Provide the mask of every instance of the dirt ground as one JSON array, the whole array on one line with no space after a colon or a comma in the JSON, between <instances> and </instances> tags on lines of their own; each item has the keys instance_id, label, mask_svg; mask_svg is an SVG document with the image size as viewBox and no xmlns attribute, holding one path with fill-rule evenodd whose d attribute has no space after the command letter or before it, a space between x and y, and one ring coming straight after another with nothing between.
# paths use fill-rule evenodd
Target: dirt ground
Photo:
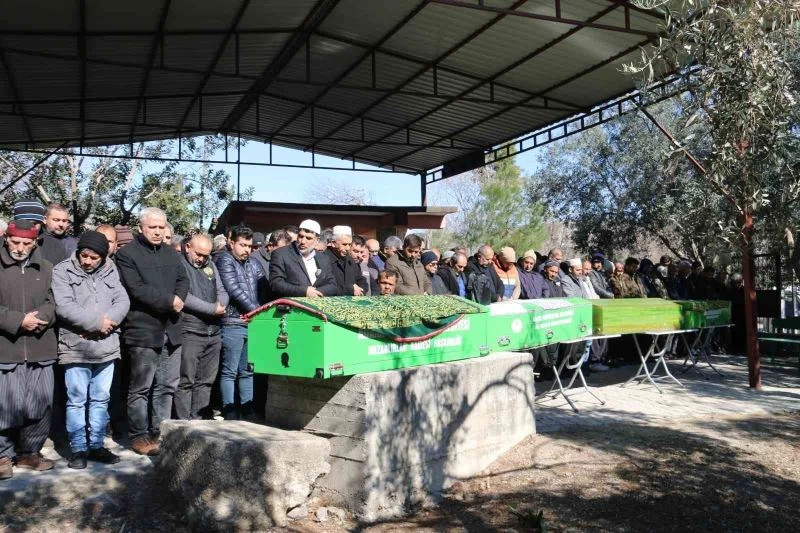
<instances>
[{"instance_id":1,"label":"dirt ground","mask_svg":"<svg viewBox=\"0 0 800 533\"><path fill-rule=\"evenodd\" d=\"M482 476L456 483L437 506L418 510L405 519L369 525L333 518L321 524L310 517L290 524L286 531L308 532L371 531L539 531L543 521L546 531L800 531L797 503L800 496L800 413L770 416L744 416L682 421L666 427L632 423L618 423L531 436L495 462ZM45 497L7 507L0 502L0 532L31 531L186 531L185 518L167 502L154 497L147 479L136 478L111 490L93 506L77 498L73 505L50 506Z\"/></svg>"}]
</instances>

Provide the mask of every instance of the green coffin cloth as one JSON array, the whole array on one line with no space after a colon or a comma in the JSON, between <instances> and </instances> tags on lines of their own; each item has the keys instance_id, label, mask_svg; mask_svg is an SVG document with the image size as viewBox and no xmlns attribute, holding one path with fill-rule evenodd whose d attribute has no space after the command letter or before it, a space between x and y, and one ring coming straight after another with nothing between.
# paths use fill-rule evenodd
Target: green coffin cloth
<instances>
[{"instance_id":1,"label":"green coffin cloth","mask_svg":"<svg viewBox=\"0 0 800 533\"><path fill-rule=\"evenodd\" d=\"M731 323L731 302L720 300L685 300L676 302L682 307L682 327L689 329L694 329L703 327L727 325Z\"/></svg>"},{"instance_id":2,"label":"green coffin cloth","mask_svg":"<svg viewBox=\"0 0 800 533\"><path fill-rule=\"evenodd\" d=\"M487 312L483 306L457 296L445 295L420 296L359 297L347 296L316 298L287 298L274 301L248 315L248 319L260 312L282 304L302 309L325 320L351 329L368 330L375 336L399 342L413 342L437 335L455 323L465 314Z\"/></svg>"},{"instance_id":3,"label":"green coffin cloth","mask_svg":"<svg viewBox=\"0 0 800 533\"><path fill-rule=\"evenodd\" d=\"M681 328L681 308L677 303L656 298L640 299L629 299L591 300L593 309L593 330L595 334L623 334L656 331L676 330Z\"/></svg>"}]
</instances>

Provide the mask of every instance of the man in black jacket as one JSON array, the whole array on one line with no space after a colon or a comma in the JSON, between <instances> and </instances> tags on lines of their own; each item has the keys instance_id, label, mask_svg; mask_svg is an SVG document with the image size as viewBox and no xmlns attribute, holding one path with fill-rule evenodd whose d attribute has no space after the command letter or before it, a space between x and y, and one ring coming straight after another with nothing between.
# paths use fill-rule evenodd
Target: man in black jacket
<instances>
[{"instance_id":1,"label":"man in black jacket","mask_svg":"<svg viewBox=\"0 0 800 533\"><path fill-rule=\"evenodd\" d=\"M129 294L131 305L123 327L123 341L130 358L130 383L128 395L128 412L129 434L134 452L144 455L157 455L160 451L158 439L160 422L171 417L173 399L180 377L182 335L181 313L189 290L189 281L179 255L169 246L163 244L166 227L166 214L158 208L149 207L142 210L139 216L139 235L117 253L117 265L122 282Z\"/></svg>"},{"instance_id":2,"label":"man in black jacket","mask_svg":"<svg viewBox=\"0 0 800 533\"><path fill-rule=\"evenodd\" d=\"M43 457L40 452L47 438L50 427L53 387L53 367L57 354L56 336L52 327L55 321L55 306L51 292L52 265L44 259L36 248L38 229L28 219L9 223L5 242L0 249L0 480L12 477L12 457L17 454L16 467L46 470L53 468L53 462Z\"/></svg>"},{"instance_id":3,"label":"man in black jacket","mask_svg":"<svg viewBox=\"0 0 800 533\"><path fill-rule=\"evenodd\" d=\"M68 233L70 223L68 210L63 205L56 203L52 203L47 206L45 214L44 227L39 242L39 246L45 259L51 262L54 266L66 259L73 256L77 247L77 239Z\"/></svg>"},{"instance_id":4,"label":"man in black jacket","mask_svg":"<svg viewBox=\"0 0 800 533\"><path fill-rule=\"evenodd\" d=\"M220 379L220 386L223 416L229 420L244 419L251 420L256 416L253 404L253 370L248 360L247 347L247 326L242 316L255 310L266 301L269 290L267 276L261 265L251 254L253 233L249 227L239 226L232 229L230 233L228 250L220 255L216 261L222 283L230 299L222 320L222 359ZM234 393L238 385L239 402L237 407Z\"/></svg>"},{"instance_id":5,"label":"man in black jacket","mask_svg":"<svg viewBox=\"0 0 800 533\"><path fill-rule=\"evenodd\" d=\"M504 291L504 286L492 264L492 260L494 256L493 249L488 245L482 245L474 257L474 261L470 262L466 268L467 282L467 297L479 303L486 304L493 302L497 302Z\"/></svg>"},{"instance_id":6,"label":"man in black jacket","mask_svg":"<svg viewBox=\"0 0 800 533\"><path fill-rule=\"evenodd\" d=\"M467 280L465 271L468 263L467 256L461 252L455 252L445 266L439 268L439 274L450 294L466 297Z\"/></svg>"},{"instance_id":7,"label":"man in black jacket","mask_svg":"<svg viewBox=\"0 0 800 533\"><path fill-rule=\"evenodd\" d=\"M185 420L200 419L207 413L210 402L211 390L217 375L221 346L221 318L228 303L228 297L216 268L210 257L213 246L211 239L205 234L196 234L184 245L183 256L183 266L189 280L189 290L183 310L183 339L180 378L174 401L176 418Z\"/></svg>"},{"instance_id":8,"label":"man in black jacket","mask_svg":"<svg viewBox=\"0 0 800 533\"><path fill-rule=\"evenodd\" d=\"M272 252L269 277L272 295L277 298L282 297L311 297L334 296L338 294L338 289L326 254L316 252L315 247L321 231L320 224L313 220L305 220L300 224L296 241L287 246L281 247Z\"/></svg>"},{"instance_id":9,"label":"man in black jacket","mask_svg":"<svg viewBox=\"0 0 800 533\"><path fill-rule=\"evenodd\" d=\"M353 240L351 227L347 226L334 226L331 245L326 252L337 287L339 295L350 296L364 296L369 290L367 280L363 277L360 266L352 259L350 252Z\"/></svg>"}]
</instances>

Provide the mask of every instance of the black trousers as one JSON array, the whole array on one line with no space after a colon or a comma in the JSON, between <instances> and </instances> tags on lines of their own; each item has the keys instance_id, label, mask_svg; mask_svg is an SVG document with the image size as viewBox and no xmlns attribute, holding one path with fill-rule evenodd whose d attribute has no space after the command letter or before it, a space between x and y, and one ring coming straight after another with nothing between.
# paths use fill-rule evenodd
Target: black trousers
<instances>
[{"instance_id":1,"label":"black trousers","mask_svg":"<svg viewBox=\"0 0 800 533\"><path fill-rule=\"evenodd\" d=\"M158 434L162 420L171 419L173 397L179 381L182 347L173 345L167 342L161 349L138 347L129 347L130 363L130 381L128 395L128 424L129 436L131 440L151 434Z\"/></svg>"},{"instance_id":2,"label":"black trousers","mask_svg":"<svg viewBox=\"0 0 800 533\"><path fill-rule=\"evenodd\" d=\"M176 418L186 420L202 419L210 407L211 390L218 373L221 348L221 337L220 333L210 336L183 331L183 340L179 383L174 398L174 409Z\"/></svg>"},{"instance_id":3,"label":"black trousers","mask_svg":"<svg viewBox=\"0 0 800 533\"><path fill-rule=\"evenodd\" d=\"M24 363L7 370L0 370L0 457L12 458L14 455L36 453L41 450L50 431L54 385L52 364L44 366L34 363Z\"/></svg>"}]
</instances>

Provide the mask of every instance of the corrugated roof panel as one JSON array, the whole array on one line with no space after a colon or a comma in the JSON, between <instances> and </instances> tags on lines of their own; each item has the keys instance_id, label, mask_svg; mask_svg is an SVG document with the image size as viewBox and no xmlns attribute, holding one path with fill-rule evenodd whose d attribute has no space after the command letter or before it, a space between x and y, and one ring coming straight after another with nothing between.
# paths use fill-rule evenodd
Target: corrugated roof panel
<instances>
[{"instance_id":1,"label":"corrugated roof panel","mask_svg":"<svg viewBox=\"0 0 800 533\"><path fill-rule=\"evenodd\" d=\"M207 71L213 58L216 54L223 41L223 35L206 35L202 36L190 35L166 35L163 40L163 65L168 68L185 68L201 72ZM161 51L156 56L160 64L161 56Z\"/></svg>"},{"instance_id":2,"label":"corrugated roof panel","mask_svg":"<svg viewBox=\"0 0 800 533\"><path fill-rule=\"evenodd\" d=\"M43 117L65 118L75 120L79 117L79 103L55 103L46 104L40 103L38 104L27 104L24 108L25 113L32 116L37 115Z\"/></svg>"},{"instance_id":3,"label":"corrugated roof panel","mask_svg":"<svg viewBox=\"0 0 800 533\"><path fill-rule=\"evenodd\" d=\"M125 2L115 7L113 11L109 10L109 0L86 0L86 27L88 31L107 31L111 30L118 31L155 31L158 25L158 21L164 0L138 0L134 2ZM65 17L70 17L69 13L64 12L63 8L71 3L62 2L57 11ZM73 21L76 31L79 18L76 11L74 18L68 20ZM78 3L74 3L77 9Z\"/></svg>"},{"instance_id":4,"label":"corrugated roof panel","mask_svg":"<svg viewBox=\"0 0 800 533\"><path fill-rule=\"evenodd\" d=\"M203 127L214 128L218 127L238 102L239 96L206 96L202 99L203 119Z\"/></svg>"},{"instance_id":5,"label":"corrugated roof panel","mask_svg":"<svg viewBox=\"0 0 800 533\"><path fill-rule=\"evenodd\" d=\"M201 79L201 75L179 73L175 72L158 70L154 70L150 73L150 77L147 89L147 94L158 95L176 93L182 94L193 93L196 89Z\"/></svg>"},{"instance_id":6,"label":"corrugated roof panel","mask_svg":"<svg viewBox=\"0 0 800 533\"><path fill-rule=\"evenodd\" d=\"M441 104L442 100L435 98L423 98L401 95L395 95L388 98L382 103L371 110L367 116L379 119L383 119L399 125L405 124L417 119L434 108Z\"/></svg>"},{"instance_id":7,"label":"corrugated roof panel","mask_svg":"<svg viewBox=\"0 0 800 533\"><path fill-rule=\"evenodd\" d=\"M139 66L147 66L152 44L152 37L148 36L89 36L86 41L86 56L91 60L97 59L124 63ZM77 49L73 53L77 58ZM155 60L158 61L158 55Z\"/></svg>"},{"instance_id":8,"label":"corrugated roof panel","mask_svg":"<svg viewBox=\"0 0 800 533\"><path fill-rule=\"evenodd\" d=\"M218 0L171 0L170 6L166 21L165 30L170 31L180 31L204 29L204 30L221 31L227 30L241 5L242 0L230 0L222 2Z\"/></svg>"},{"instance_id":9,"label":"corrugated roof panel","mask_svg":"<svg viewBox=\"0 0 800 533\"><path fill-rule=\"evenodd\" d=\"M264 70L273 60L283 47L289 37L289 34L241 34L239 38L239 73L243 75L252 76L260 76ZM234 63L231 67L229 60L222 68L230 72L235 71L235 54L234 56Z\"/></svg>"},{"instance_id":10,"label":"corrugated roof panel","mask_svg":"<svg viewBox=\"0 0 800 533\"><path fill-rule=\"evenodd\" d=\"M72 98L80 96L80 88L77 64L56 59L26 56L18 54L6 53L6 59L10 68L13 72L17 90L22 99L32 99L53 97L55 87L60 98Z\"/></svg>"},{"instance_id":11,"label":"corrugated roof panel","mask_svg":"<svg viewBox=\"0 0 800 533\"><path fill-rule=\"evenodd\" d=\"M148 100L146 111L146 115L147 123L162 125L171 125L175 128L191 101L191 98L185 97L183 98L168 98ZM133 117L133 109L129 114L123 115L120 118L128 116ZM139 120L141 123L143 117L140 111Z\"/></svg>"},{"instance_id":12,"label":"corrugated roof panel","mask_svg":"<svg viewBox=\"0 0 800 533\"><path fill-rule=\"evenodd\" d=\"M364 54L363 49L342 42L315 36L311 40L310 60L312 72L311 81L326 83L333 80L342 73ZM281 77L298 80L307 80L306 54L305 47L297 52L290 63L281 72Z\"/></svg>"},{"instance_id":13,"label":"corrugated roof panel","mask_svg":"<svg viewBox=\"0 0 800 533\"><path fill-rule=\"evenodd\" d=\"M80 137L80 126L74 123L69 121L42 119L43 118L28 117L28 124L35 137L42 137L51 136L55 138L65 138L78 140ZM88 130L88 124L86 129Z\"/></svg>"},{"instance_id":14,"label":"corrugated roof panel","mask_svg":"<svg viewBox=\"0 0 800 533\"><path fill-rule=\"evenodd\" d=\"M357 141L338 141L322 141L317 146L320 151L327 151L336 154L343 154L358 150L365 143ZM337 156L341 158L341 155Z\"/></svg>"},{"instance_id":15,"label":"corrugated roof panel","mask_svg":"<svg viewBox=\"0 0 800 533\"><path fill-rule=\"evenodd\" d=\"M359 150L356 156L379 161L387 161L397 157L401 157L414 148L404 146L390 145L384 145L378 144L366 148L362 150Z\"/></svg>"},{"instance_id":16,"label":"corrugated roof panel","mask_svg":"<svg viewBox=\"0 0 800 533\"><path fill-rule=\"evenodd\" d=\"M390 29L400 21L419 4L421 0L393 0L389 2L365 2L361 0L341 0L324 22L320 28L324 31L371 43L376 42L387 34ZM361 24L366 20L370 24Z\"/></svg>"},{"instance_id":17,"label":"corrugated roof panel","mask_svg":"<svg viewBox=\"0 0 800 533\"><path fill-rule=\"evenodd\" d=\"M208 80L203 90L203 93L237 92L244 94L249 89L252 84L252 81L248 79L224 76L211 76Z\"/></svg>"},{"instance_id":18,"label":"corrugated roof panel","mask_svg":"<svg viewBox=\"0 0 800 533\"><path fill-rule=\"evenodd\" d=\"M257 29L267 27L297 27L303 22L312 7L316 4L316 0L293 0L289 1L255 1L250 3L239 25L239 29Z\"/></svg>"},{"instance_id":19,"label":"corrugated roof panel","mask_svg":"<svg viewBox=\"0 0 800 533\"><path fill-rule=\"evenodd\" d=\"M467 150L460 151L438 148L426 148L408 155L400 157L395 163L399 165L409 166L413 168L432 168L437 165L433 162L440 161L448 161L471 152Z\"/></svg>"},{"instance_id":20,"label":"corrugated roof panel","mask_svg":"<svg viewBox=\"0 0 800 533\"><path fill-rule=\"evenodd\" d=\"M381 98L385 93L374 91L351 89L332 89L324 97L320 99L319 104L328 107L334 107L345 110L352 114L366 107Z\"/></svg>"},{"instance_id":21,"label":"corrugated roof panel","mask_svg":"<svg viewBox=\"0 0 800 533\"><path fill-rule=\"evenodd\" d=\"M643 41L640 37L622 34L614 34L591 28L585 28L567 40L560 43L501 77L500 81L519 87L523 87L533 92L539 92L589 68L603 62L621 51Z\"/></svg>"},{"instance_id":22,"label":"corrugated roof panel","mask_svg":"<svg viewBox=\"0 0 800 533\"><path fill-rule=\"evenodd\" d=\"M604 100L631 89L631 83L635 79L621 73L622 66L639 58L637 51L630 54L613 63L606 69L588 74L581 79L561 87L550 93L552 96L571 101L588 107L596 103L598 96ZM592 96L587 96L586 87L592 88Z\"/></svg>"},{"instance_id":23,"label":"corrugated roof panel","mask_svg":"<svg viewBox=\"0 0 800 533\"><path fill-rule=\"evenodd\" d=\"M104 65L88 63L86 73L86 95L90 98L102 98L126 96L138 96L137 92L140 86L143 75L143 70L139 68ZM61 91L56 92L59 97L65 96Z\"/></svg>"},{"instance_id":24,"label":"corrugated roof panel","mask_svg":"<svg viewBox=\"0 0 800 533\"><path fill-rule=\"evenodd\" d=\"M445 60L444 65L472 73L481 78L488 78L568 31L570 26L554 23L537 25L537 21L516 16L506 16L499 22Z\"/></svg>"},{"instance_id":25,"label":"corrugated roof panel","mask_svg":"<svg viewBox=\"0 0 800 533\"><path fill-rule=\"evenodd\" d=\"M293 115L303 107L301 105L274 98L267 96L262 96L259 100L259 106L260 130L268 134L274 132L274 129L285 122ZM251 118L255 126L255 113L252 112L248 114L253 116Z\"/></svg>"},{"instance_id":26,"label":"corrugated roof panel","mask_svg":"<svg viewBox=\"0 0 800 533\"><path fill-rule=\"evenodd\" d=\"M54 8L52 0L4 0L0 4L0 19L3 29L11 31L28 31L32 28L36 28L41 31L77 31L79 18L79 4L74 2L59 2L58 10Z\"/></svg>"},{"instance_id":27,"label":"corrugated roof panel","mask_svg":"<svg viewBox=\"0 0 800 533\"><path fill-rule=\"evenodd\" d=\"M395 57L380 53L375 55L376 61L375 78L377 87L392 89L399 86L404 83L421 69L421 65Z\"/></svg>"},{"instance_id":28,"label":"corrugated roof panel","mask_svg":"<svg viewBox=\"0 0 800 533\"><path fill-rule=\"evenodd\" d=\"M447 50L479 28L496 15L490 13L436 4L432 4L428 6L394 37L386 43L386 48L413 56L427 61L431 61L440 56Z\"/></svg>"},{"instance_id":29,"label":"corrugated roof panel","mask_svg":"<svg viewBox=\"0 0 800 533\"><path fill-rule=\"evenodd\" d=\"M276 97L284 97L292 101L310 103L322 92L323 88L317 85L308 85L299 83L280 82L276 81L270 84L266 92Z\"/></svg>"},{"instance_id":30,"label":"corrugated roof panel","mask_svg":"<svg viewBox=\"0 0 800 533\"><path fill-rule=\"evenodd\" d=\"M481 104L457 101L421 120L416 123L427 130L440 130L444 132L450 132L458 130L473 123L490 117L502 109L501 105Z\"/></svg>"}]
</instances>

